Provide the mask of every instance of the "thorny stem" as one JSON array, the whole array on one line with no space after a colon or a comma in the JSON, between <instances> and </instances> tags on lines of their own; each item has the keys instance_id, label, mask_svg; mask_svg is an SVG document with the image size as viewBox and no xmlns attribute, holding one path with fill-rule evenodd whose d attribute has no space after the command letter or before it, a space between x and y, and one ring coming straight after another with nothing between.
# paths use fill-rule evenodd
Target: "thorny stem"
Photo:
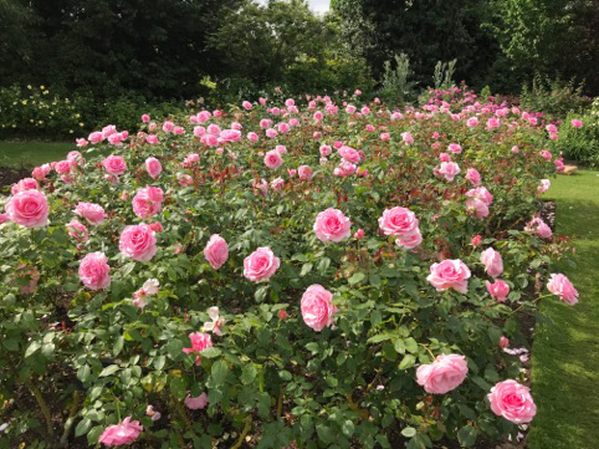
<instances>
[{"instance_id":1,"label":"thorny stem","mask_svg":"<svg viewBox=\"0 0 599 449\"><path fill-rule=\"evenodd\" d=\"M77 389L73 394L72 402L69 411L68 417L65 423L63 433L60 439L60 445L63 447L67 447L67 442L70 431L75 421L75 417L79 409L80 399L80 393Z\"/></svg>"},{"instance_id":2,"label":"thorny stem","mask_svg":"<svg viewBox=\"0 0 599 449\"><path fill-rule=\"evenodd\" d=\"M50 410L47 403L44 398L40 390L34 384L27 380L27 386L32 394L35 398L38 405L43 415L46 422L48 436L52 437L54 433L53 430L52 419Z\"/></svg>"},{"instance_id":3,"label":"thorny stem","mask_svg":"<svg viewBox=\"0 0 599 449\"><path fill-rule=\"evenodd\" d=\"M246 417L244 427L237 441L231 448L232 449L239 449L243 443L244 440L247 435L251 429L253 421L251 415L250 415Z\"/></svg>"}]
</instances>

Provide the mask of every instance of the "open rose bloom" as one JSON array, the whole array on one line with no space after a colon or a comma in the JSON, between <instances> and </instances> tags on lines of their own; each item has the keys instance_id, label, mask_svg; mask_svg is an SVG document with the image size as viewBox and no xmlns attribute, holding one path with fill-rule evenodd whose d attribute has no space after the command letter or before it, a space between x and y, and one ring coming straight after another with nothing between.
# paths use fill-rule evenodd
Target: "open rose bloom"
<instances>
[{"instance_id":1,"label":"open rose bloom","mask_svg":"<svg viewBox=\"0 0 599 449\"><path fill-rule=\"evenodd\" d=\"M430 364L424 364L417 368L416 375L418 384L422 386L427 393L440 394L444 394L458 387L466 379L468 372L468 367L464 356L455 354L440 355Z\"/></svg>"},{"instance_id":2,"label":"open rose bloom","mask_svg":"<svg viewBox=\"0 0 599 449\"><path fill-rule=\"evenodd\" d=\"M537 409L529 390L529 388L511 379L496 384L491 390L487 397L489 401L491 409L495 414L504 418L516 424L525 424L531 422L536 414Z\"/></svg>"},{"instance_id":3,"label":"open rose bloom","mask_svg":"<svg viewBox=\"0 0 599 449\"><path fill-rule=\"evenodd\" d=\"M134 420L130 417L126 417L121 423L107 427L101 435L100 434L99 442L108 447L114 447L128 445L136 441L143 430L143 426L139 422Z\"/></svg>"}]
</instances>

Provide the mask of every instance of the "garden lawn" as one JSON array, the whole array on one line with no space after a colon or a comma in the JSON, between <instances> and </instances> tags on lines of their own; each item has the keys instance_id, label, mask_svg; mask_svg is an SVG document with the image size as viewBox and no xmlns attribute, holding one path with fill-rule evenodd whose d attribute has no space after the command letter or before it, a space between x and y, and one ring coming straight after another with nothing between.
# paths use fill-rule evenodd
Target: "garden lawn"
<instances>
[{"instance_id":1,"label":"garden lawn","mask_svg":"<svg viewBox=\"0 0 599 449\"><path fill-rule=\"evenodd\" d=\"M599 448L599 193L599 172L582 171L575 175L557 177L547 196L557 201L557 232L572 237L576 252L574 258L575 266L565 262L558 264L554 272L562 272L570 278L580 293L580 301L574 308L554 299L546 300L541 309L543 319L537 327L533 351L533 395L538 407L538 413L531 430L529 449L590 449Z\"/></svg>"},{"instance_id":2,"label":"garden lawn","mask_svg":"<svg viewBox=\"0 0 599 449\"><path fill-rule=\"evenodd\" d=\"M0 141L0 167L9 167L13 168L24 167L31 167L52 161L64 159L69 150L73 149L73 144L65 142L48 142L30 141L16 142Z\"/></svg>"}]
</instances>

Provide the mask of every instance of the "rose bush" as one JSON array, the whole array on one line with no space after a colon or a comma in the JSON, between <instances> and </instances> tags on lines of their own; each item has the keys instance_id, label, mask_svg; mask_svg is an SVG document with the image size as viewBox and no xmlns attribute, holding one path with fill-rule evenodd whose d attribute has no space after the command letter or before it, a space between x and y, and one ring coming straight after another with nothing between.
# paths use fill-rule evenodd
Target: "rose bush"
<instances>
[{"instance_id":1,"label":"rose bush","mask_svg":"<svg viewBox=\"0 0 599 449\"><path fill-rule=\"evenodd\" d=\"M574 288L562 275L549 277L548 262L564 249L539 215L539 186L555 169L555 156L545 150L547 135L536 115L505 104L479 103L471 92L458 99L432 98L423 108L391 111L378 101L362 108L356 95L338 104L326 97L272 104L265 99L248 106L155 122L145 115L138 132L128 133L109 126L77 141L80 148L63 161L34 169L35 182L25 182L1 202L7 211L0 226L0 337L0 388L6 425L0 447L13 447L23 441L83 447L98 442L112 446L136 442L141 447L210 447L307 448L472 446L478 441L501 441L534 417L534 402L527 389L526 358L507 346L528 344L523 318L534 311L547 281L551 292L571 304L578 299Z\"/></svg>"}]
</instances>

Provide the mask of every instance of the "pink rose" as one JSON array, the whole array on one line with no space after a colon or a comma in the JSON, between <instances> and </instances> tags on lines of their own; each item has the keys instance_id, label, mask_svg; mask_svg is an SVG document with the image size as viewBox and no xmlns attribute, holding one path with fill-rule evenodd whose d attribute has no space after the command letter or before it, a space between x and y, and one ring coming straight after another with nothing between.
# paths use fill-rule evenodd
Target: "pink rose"
<instances>
[{"instance_id":1,"label":"pink rose","mask_svg":"<svg viewBox=\"0 0 599 449\"><path fill-rule=\"evenodd\" d=\"M89 233L85 225L84 225L77 220L73 218L66 226L68 235L76 241L81 243L86 242L89 238Z\"/></svg>"},{"instance_id":2,"label":"pink rose","mask_svg":"<svg viewBox=\"0 0 599 449\"><path fill-rule=\"evenodd\" d=\"M39 190L39 185L36 179L30 178L25 178L12 185L11 190L11 194L14 195L22 191L31 190Z\"/></svg>"},{"instance_id":3,"label":"pink rose","mask_svg":"<svg viewBox=\"0 0 599 449\"><path fill-rule=\"evenodd\" d=\"M74 213L79 216L86 219L88 223L96 225L102 223L106 217L105 211L100 205L93 203L83 202L79 202L74 210Z\"/></svg>"},{"instance_id":4,"label":"pink rose","mask_svg":"<svg viewBox=\"0 0 599 449\"><path fill-rule=\"evenodd\" d=\"M162 208L162 203L164 196L162 189L158 187L148 186L139 190L138 191L132 201L132 205L135 215L142 219L145 219L153 216L159 213Z\"/></svg>"},{"instance_id":5,"label":"pink rose","mask_svg":"<svg viewBox=\"0 0 599 449\"><path fill-rule=\"evenodd\" d=\"M127 165L124 158L120 156L110 155L102 161L102 165L107 173L111 175L118 176L123 174L127 169Z\"/></svg>"},{"instance_id":6,"label":"pink rose","mask_svg":"<svg viewBox=\"0 0 599 449\"><path fill-rule=\"evenodd\" d=\"M451 153L456 154L460 154L462 151L462 146L456 143L450 143L448 146L448 151Z\"/></svg>"},{"instance_id":7,"label":"pink rose","mask_svg":"<svg viewBox=\"0 0 599 449\"><path fill-rule=\"evenodd\" d=\"M186 407L191 410L198 410L203 409L207 406L209 401L208 396L205 392L196 397L187 396L184 401Z\"/></svg>"},{"instance_id":8,"label":"pink rose","mask_svg":"<svg viewBox=\"0 0 599 449\"><path fill-rule=\"evenodd\" d=\"M137 439L143 430L143 426L137 421L132 421L130 417L126 417L121 423L107 427L99 438L99 442L107 446L118 446L131 444Z\"/></svg>"},{"instance_id":9,"label":"pink rose","mask_svg":"<svg viewBox=\"0 0 599 449\"><path fill-rule=\"evenodd\" d=\"M414 143L414 139L411 133L409 132L404 132L400 134L405 145L410 145Z\"/></svg>"},{"instance_id":10,"label":"pink rose","mask_svg":"<svg viewBox=\"0 0 599 449\"><path fill-rule=\"evenodd\" d=\"M519 424L530 423L536 414L536 406L531 395L528 387L520 384L514 380L509 379L498 383L493 387L487 397L490 403L491 410L498 416L501 416L512 423Z\"/></svg>"},{"instance_id":11,"label":"pink rose","mask_svg":"<svg viewBox=\"0 0 599 449\"><path fill-rule=\"evenodd\" d=\"M354 164L358 164L361 160L361 156L359 152L353 148L348 146L344 145L338 149L338 154L346 161Z\"/></svg>"},{"instance_id":12,"label":"pink rose","mask_svg":"<svg viewBox=\"0 0 599 449\"><path fill-rule=\"evenodd\" d=\"M210 238L203 252L206 259L209 263L213 269L217 270L224 265L228 258L229 252L229 248L227 242L222 237L217 234L213 234Z\"/></svg>"},{"instance_id":13,"label":"pink rose","mask_svg":"<svg viewBox=\"0 0 599 449\"><path fill-rule=\"evenodd\" d=\"M244 259L244 268L243 275L249 280L253 282L259 282L268 281L273 276L280 266L280 259L276 257L269 247L260 247Z\"/></svg>"},{"instance_id":14,"label":"pink rose","mask_svg":"<svg viewBox=\"0 0 599 449\"><path fill-rule=\"evenodd\" d=\"M78 273L81 281L83 285L91 290L99 290L107 288L111 284L110 271L110 267L108 263L108 259L103 252L94 252L85 256L80 262Z\"/></svg>"},{"instance_id":15,"label":"pink rose","mask_svg":"<svg viewBox=\"0 0 599 449\"><path fill-rule=\"evenodd\" d=\"M150 157L146 159L145 164L145 168L147 172L152 179L157 179L161 173L162 171L162 166L160 162L157 158L153 157Z\"/></svg>"},{"instance_id":16,"label":"pink rose","mask_svg":"<svg viewBox=\"0 0 599 449\"><path fill-rule=\"evenodd\" d=\"M144 262L151 260L157 251L155 233L150 226L143 224L139 225L126 226L120 236L119 249L123 255L134 260Z\"/></svg>"},{"instance_id":17,"label":"pink rose","mask_svg":"<svg viewBox=\"0 0 599 449\"><path fill-rule=\"evenodd\" d=\"M578 119L572 119L571 122L571 126L575 128L580 128L584 125L583 124L582 120Z\"/></svg>"},{"instance_id":18,"label":"pink rose","mask_svg":"<svg viewBox=\"0 0 599 449\"><path fill-rule=\"evenodd\" d=\"M510 341L508 338L502 335L499 340L499 344L498 344L501 349L505 349L505 348L509 347Z\"/></svg>"},{"instance_id":19,"label":"pink rose","mask_svg":"<svg viewBox=\"0 0 599 449\"><path fill-rule=\"evenodd\" d=\"M475 187L480 185L481 181L481 176L479 172L475 169L473 168L468 168L467 171L465 178Z\"/></svg>"},{"instance_id":20,"label":"pink rose","mask_svg":"<svg viewBox=\"0 0 599 449\"><path fill-rule=\"evenodd\" d=\"M468 372L468 368L465 356L456 354L450 354L448 355L440 355L430 364L424 364L418 367L416 374L418 384L424 387L425 391L432 394L444 394L458 387L466 379Z\"/></svg>"},{"instance_id":21,"label":"pink rose","mask_svg":"<svg viewBox=\"0 0 599 449\"><path fill-rule=\"evenodd\" d=\"M299 179L303 181L309 181L311 180L313 175L313 171L311 167L307 165L302 165L300 166L299 166L297 171Z\"/></svg>"},{"instance_id":22,"label":"pink rose","mask_svg":"<svg viewBox=\"0 0 599 449\"><path fill-rule=\"evenodd\" d=\"M560 273L556 274L552 273L548 282L547 285L548 290L553 294L559 297L560 299L568 304L573 305L577 303L579 295L577 290L566 276Z\"/></svg>"},{"instance_id":23,"label":"pink rose","mask_svg":"<svg viewBox=\"0 0 599 449\"><path fill-rule=\"evenodd\" d=\"M490 276L494 278L498 277L502 274L504 269L501 254L492 248L489 248L481 253L481 261L485 266L486 273Z\"/></svg>"},{"instance_id":24,"label":"pink rose","mask_svg":"<svg viewBox=\"0 0 599 449\"><path fill-rule=\"evenodd\" d=\"M37 190L24 190L10 197L5 207L8 218L12 221L22 226L35 228L39 227L43 227L47 225L49 212L48 203L45 195L41 192Z\"/></svg>"},{"instance_id":25,"label":"pink rose","mask_svg":"<svg viewBox=\"0 0 599 449\"><path fill-rule=\"evenodd\" d=\"M496 299L498 302L503 303L507 298L510 292L510 288L508 284L503 280L497 279L492 283L488 281L485 281L485 284L488 291L492 298Z\"/></svg>"},{"instance_id":26,"label":"pink rose","mask_svg":"<svg viewBox=\"0 0 599 449\"><path fill-rule=\"evenodd\" d=\"M333 294L318 284L314 284L307 288L301 299L301 311L302 317L306 325L319 332L326 327L330 327L333 323L334 316L337 310L332 301Z\"/></svg>"},{"instance_id":27,"label":"pink rose","mask_svg":"<svg viewBox=\"0 0 599 449\"><path fill-rule=\"evenodd\" d=\"M275 169L279 167L283 164L283 160L281 157L280 153L276 150L271 150L266 153L264 157L264 164L270 169Z\"/></svg>"},{"instance_id":28,"label":"pink rose","mask_svg":"<svg viewBox=\"0 0 599 449\"><path fill-rule=\"evenodd\" d=\"M550 227L539 217L535 217L526 225L524 229L526 232L530 232L537 235L542 238L547 240L551 239L553 235Z\"/></svg>"},{"instance_id":29,"label":"pink rose","mask_svg":"<svg viewBox=\"0 0 599 449\"><path fill-rule=\"evenodd\" d=\"M471 239L471 245L475 247L479 246L481 244L482 240L482 236L478 234L476 235L474 235Z\"/></svg>"},{"instance_id":30,"label":"pink rose","mask_svg":"<svg viewBox=\"0 0 599 449\"><path fill-rule=\"evenodd\" d=\"M183 348L183 351L185 354L198 353L213 346L212 340L210 334L206 333L199 332L189 333L189 338L191 343L191 347Z\"/></svg>"},{"instance_id":31,"label":"pink rose","mask_svg":"<svg viewBox=\"0 0 599 449\"><path fill-rule=\"evenodd\" d=\"M547 192L549 189L551 185L551 181L548 179L542 179L540 182L538 187L537 188L537 192L541 194Z\"/></svg>"},{"instance_id":32,"label":"pink rose","mask_svg":"<svg viewBox=\"0 0 599 449\"><path fill-rule=\"evenodd\" d=\"M351 233L351 220L346 216L340 210L332 208L328 208L317 215L313 228L317 238L323 242L339 242L350 237Z\"/></svg>"},{"instance_id":33,"label":"pink rose","mask_svg":"<svg viewBox=\"0 0 599 449\"><path fill-rule=\"evenodd\" d=\"M411 233L418 230L419 222L414 213L408 209L399 206L389 209L385 209L378 221L380 230L387 236L393 235L394 236L399 236Z\"/></svg>"},{"instance_id":34,"label":"pink rose","mask_svg":"<svg viewBox=\"0 0 599 449\"><path fill-rule=\"evenodd\" d=\"M475 213L476 217L481 219L486 218L489 214L489 209L487 203L486 203L478 198L469 198L465 203L467 211L470 213Z\"/></svg>"},{"instance_id":35,"label":"pink rose","mask_svg":"<svg viewBox=\"0 0 599 449\"><path fill-rule=\"evenodd\" d=\"M397 246L402 247L406 249L412 249L418 246L422 243L423 239L420 231L421 230L417 229L411 232L399 235L395 242Z\"/></svg>"},{"instance_id":36,"label":"pink rose","mask_svg":"<svg viewBox=\"0 0 599 449\"><path fill-rule=\"evenodd\" d=\"M469 268L459 259L452 260L450 259L446 259L439 263L432 264L430 268L430 273L426 280L439 291L443 291L451 288L461 293L466 294L468 290L468 280L471 275Z\"/></svg>"},{"instance_id":37,"label":"pink rose","mask_svg":"<svg viewBox=\"0 0 599 449\"><path fill-rule=\"evenodd\" d=\"M460 173L460 169L458 164L454 162L442 162L439 166L435 168L435 174L436 176L445 178L445 181L452 182L456 176Z\"/></svg>"}]
</instances>

